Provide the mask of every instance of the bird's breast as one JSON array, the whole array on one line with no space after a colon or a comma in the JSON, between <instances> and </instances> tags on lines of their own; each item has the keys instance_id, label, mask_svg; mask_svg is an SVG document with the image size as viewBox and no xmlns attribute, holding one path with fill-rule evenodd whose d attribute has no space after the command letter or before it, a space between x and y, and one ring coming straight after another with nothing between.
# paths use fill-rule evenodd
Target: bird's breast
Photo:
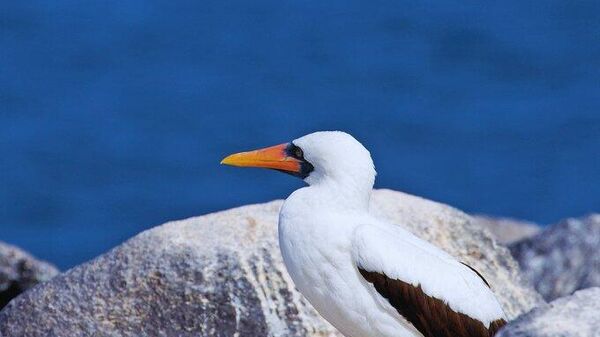
<instances>
[{"instance_id":1,"label":"bird's breast","mask_svg":"<svg viewBox=\"0 0 600 337\"><path fill-rule=\"evenodd\" d=\"M355 300L356 287L360 286L357 276L357 271L352 259L350 244L351 246L352 222L334 223L330 215L321 213L317 220L312 214L301 218L281 216L279 226L279 238L281 250L285 265L296 286L300 291L319 312L331 322L344 322L350 319L348 309L353 307L351 303ZM359 322L364 318L355 316L354 321Z\"/></svg>"}]
</instances>

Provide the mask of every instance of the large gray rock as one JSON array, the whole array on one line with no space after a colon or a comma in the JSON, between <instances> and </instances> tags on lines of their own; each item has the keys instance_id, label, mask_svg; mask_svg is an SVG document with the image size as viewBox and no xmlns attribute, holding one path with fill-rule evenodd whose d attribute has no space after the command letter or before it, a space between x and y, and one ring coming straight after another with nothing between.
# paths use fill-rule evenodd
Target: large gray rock
<instances>
[{"instance_id":1,"label":"large gray rock","mask_svg":"<svg viewBox=\"0 0 600 337\"><path fill-rule=\"evenodd\" d=\"M104 255L71 270L13 300L0 314L0 335L9 336L220 336L341 336L329 324L323 321L295 289L282 263L276 239L276 223L281 200L264 204L253 205L166 224L142 233ZM516 263L505 248L498 244L467 215L450 207L398 192L380 189L373 194L373 210L381 216L402 224L418 235L433 242L478 269L488 279L511 319L542 302L539 295L521 281Z\"/></svg>"},{"instance_id":2,"label":"large gray rock","mask_svg":"<svg viewBox=\"0 0 600 337\"><path fill-rule=\"evenodd\" d=\"M498 333L497 337L600 337L600 288L589 288L589 289L578 291L573 295L561 298L535 309L511 322Z\"/></svg>"},{"instance_id":3,"label":"large gray rock","mask_svg":"<svg viewBox=\"0 0 600 337\"><path fill-rule=\"evenodd\" d=\"M6 305L11 299L40 282L47 281L59 273L55 267L45 262L36 259L29 254L18 248L0 241L0 309Z\"/></svg>"},{"instance_id":4,"label":"large gray rock","mask_svg":"<svg viewBox=\"0 0 600 337\"><path fill-rule=\"evenodd\" d=\"M548 228L534 236L512 244L510 248L513 255L518 261L525 275L542 295L548 300L572 294L575 290L588 288L600 285L600 213L580 219L569 219Z\"/></svg>"},{"instance_id":5,"label":"large gray rock","mask_svg":"<svg viewBox=\"0 0 600 337\"><path fill-rule=\"evenodd\" d=\"M504 218L492 217L484 215L473 215L473 217L477 223L488 230L497 241L504 244L509 244L532 236L538 233L541 229L541 227L534 223L510 218Z\"/></svg>"}]
</instances>

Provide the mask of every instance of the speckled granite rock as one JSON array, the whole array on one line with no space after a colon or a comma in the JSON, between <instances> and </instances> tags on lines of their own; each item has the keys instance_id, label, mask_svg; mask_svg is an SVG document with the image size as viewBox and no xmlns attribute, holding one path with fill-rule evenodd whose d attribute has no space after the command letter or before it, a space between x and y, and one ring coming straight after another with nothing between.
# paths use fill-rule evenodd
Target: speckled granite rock
<instances>
[{"instance_id":1,"label":"speckled granite rock","mask_svg":"<svg viewBox=\"0 0 600 337\"><path fill-rule=\"evenodd\" d=\"M264 204L253 205L166 224L142 233L118 247L94 260L73 269L15 299L0 314L0 335L16 337L59 336L228 336L250 337L273 336L341 336L329 324L322 320L294 288L282 263L276 239L276 223L281 200ZM373 196L373 210L381 216L399 222L418 235L431 241L479 269L491 284L511 319L542 302L539 295L521 281L516 264L505 247L496 244L469 216L450 207L394 191L378 190Z\"/></svg>"},{"instance_id":2,"label":"speckled granite rock","mask_svg":"<svg viewBox=\"0 0 600 337\"><path fill-rule=\"evenodd\" d=\"M504 244L508 244L520 240L530 237L538 233L541 229L541 227L534 223L508 218L500 218L483 215L473 215L473 217L477 223L489 230L495 239Z\"/></svg>"},{"instance_id":3,"label":"speckled granite rock","mask_svg":"<svg viewBox=\"0 0 600 337\"><path fill-rule=\"evenodd\" d=\"M600 286L600 213L580 219L569 219L548 228L534 236L512 244L510 250L519 263L524 274L547 300L553 299L571 294L576 290Z\"/></svg>"},{"instance_id":4,"label":"speckled granite rock","mask_svg":"<svg viewBox=\"0 0 600 337\"><path fill-rule=\"evenodd\" d=\"M589 289L578 291L573 295L557 299L549 304L535 309L511 322L498 333L496 337L600 337L600 288L589 288Z\"/></svg>"},{"instance_id":5,"label":"speckled granite rock","mask_svg":"<svg viewBox=\"0 0 600 337\"><path fill-rule=\"evenodd\" d=\"M11 299L40 282L47 281L59 273L56 268L48 263L36 259L29 254L18 248L0 241L0 309L6 305Z\"/></svg>"}]
</instances>

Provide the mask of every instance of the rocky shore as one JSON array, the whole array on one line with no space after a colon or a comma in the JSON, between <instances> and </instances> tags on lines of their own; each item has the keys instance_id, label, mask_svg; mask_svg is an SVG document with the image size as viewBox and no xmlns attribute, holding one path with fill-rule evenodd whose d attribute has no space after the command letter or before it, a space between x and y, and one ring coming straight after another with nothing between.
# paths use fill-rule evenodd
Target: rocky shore
<instances>
[{"instance_id":1,"label":"rocky shore","mask_svg":"<svg viewBox=\"0 0 600 337\"><path fill-rule=\"evenodd\" d=\"M283 265L277 244L277 215L282 201L248 206L165 224L144 232L97 258L54 277L56 269L48 269L31 283L42 282L11 301L0 313L0 336L241 336L342 336L320 317L295 289ZM596 331L600 291L593 288L568 296L576 290L598 286L598 244L600 216L596 215L579 220L571 219L543 230L530 223L510 222L510 230L507 220L470 216L449 206L395 191L377 190L373 194L372 209L378 216L395 222L478 269L489 282L511 321L499 336L563 336L570 326L577 326L583 337L587 331ZM551 329L542 322L561 316L561 323ZM551 299L563 297L547 305L543 298ZM558 262L560 271L550 271Z\"/></svg>"},{"instance_id":2,"label":"rocky shore","mask_svg":"<svg viewBox=\"0 0 600 337\"><path fill-rule=\"evenodd\" d=\"M0 241L0 309L4 307L8 302L21 293L31 288L37 284L48 280L55 276L59 273L58 269L52 265L46 262L37 259L20 249L16 247Z\"/></svg>"},{"instance_id":3,"label":"rocky shore","mask_svg":"<svg viewBox=\"0 0 600 337\"><path fill-rule=\"evenodd\" d=\"M546 300L551 300L571 294L576 290L600 286L600 213L577 219L567 219L557 224L548 227L537 234L512 243L509 246L512 254L519 263L524 275Z\"/></svg>"}]
</instances>

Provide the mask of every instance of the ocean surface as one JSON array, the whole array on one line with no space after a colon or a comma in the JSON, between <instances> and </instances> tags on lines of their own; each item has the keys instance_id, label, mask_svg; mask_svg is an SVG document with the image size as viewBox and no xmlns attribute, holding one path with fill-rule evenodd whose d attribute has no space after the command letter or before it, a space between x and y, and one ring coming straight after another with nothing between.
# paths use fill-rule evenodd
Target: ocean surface
<instances>
[{"instance_id":1,"label":"ocean surface","mask_svg":"<svg viewBox=\"0 0 600 337\"><path fill-rule=\"evenodd\" d=\"M170 220L179 219L242 205L285 197L303 182L277 172L219 166L219 161L229 153L285 142L312 131L338 129L352 133L371 150L378 172L376 187L400 190L449 204L469 212L514 217L546 224L600 210L600 1L588 1L382 1L59 1L8 1L2 4L0 21L0 240L16 244L64 269L92 258L139 232Z\"/></svg>"}]
</instances>

